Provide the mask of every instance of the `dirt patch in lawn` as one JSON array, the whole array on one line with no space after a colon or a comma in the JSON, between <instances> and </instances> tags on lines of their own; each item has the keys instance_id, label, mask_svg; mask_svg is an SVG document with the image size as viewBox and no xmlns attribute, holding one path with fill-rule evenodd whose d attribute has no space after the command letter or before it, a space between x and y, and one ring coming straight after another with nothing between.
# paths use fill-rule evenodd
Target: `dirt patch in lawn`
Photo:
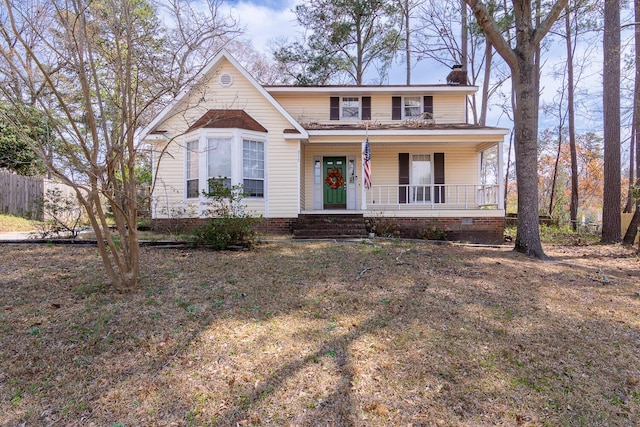
<instances>
[{"instance_id":1,"label":"dirt patch in lawn","mask_svg":"<svg viewBox=\"0 0 640 427\"><path fill-rule=\"evenodd\" d=\"M118 295L109 288L95 247L0 246L0 426L36 425L131 426L146 425L397 426L482 426L637 425L640 414L640 261L635 251L619 246L546 246L554 262L540 262L508 249L467 247L416 242L282 242L262 244L249 253L143 248L141 289L133 295Z\"/></svg>"}]
</instances>

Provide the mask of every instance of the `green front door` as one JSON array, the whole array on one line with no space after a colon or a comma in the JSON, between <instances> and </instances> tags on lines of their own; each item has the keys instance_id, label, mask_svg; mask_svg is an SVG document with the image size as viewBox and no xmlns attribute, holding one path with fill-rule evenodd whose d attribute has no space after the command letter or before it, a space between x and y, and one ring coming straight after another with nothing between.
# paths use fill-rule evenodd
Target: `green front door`
<instances>
[{"instance_id":1,"label":"green front door","mask_svg":"<svg viewBox=\"0 0 640 427\"><path fill-rule=\"evenodd\" d=\"M323 203L324 209L346 209L346 188L347 182L346 161L346 157L325 157L323 160Z\"/></svg>"}]
</instances>

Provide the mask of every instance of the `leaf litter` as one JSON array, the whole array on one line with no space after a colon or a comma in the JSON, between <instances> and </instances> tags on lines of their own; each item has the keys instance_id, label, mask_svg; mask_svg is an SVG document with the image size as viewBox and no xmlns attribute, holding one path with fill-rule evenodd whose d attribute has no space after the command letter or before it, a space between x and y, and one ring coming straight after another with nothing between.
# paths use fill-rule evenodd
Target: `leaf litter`
<instances>
[{"instance_id":1,"label":"leaf litter","mask_svg":"<svg viewBox=\"0 0 640 427\"><path fill-rule=\"evenodd\" d=\"M249 253L143 248L140 289L132 295L121 295L110 289L94 247L2 246L0 283L0 425L136 425L403 426L588 425L629 426L640 420L640 261L634 250L620 246L546 246L554 262L540 262L509 250L399 241L351 242L278 242L262 244Z\"/></svg>"}]
</instances>

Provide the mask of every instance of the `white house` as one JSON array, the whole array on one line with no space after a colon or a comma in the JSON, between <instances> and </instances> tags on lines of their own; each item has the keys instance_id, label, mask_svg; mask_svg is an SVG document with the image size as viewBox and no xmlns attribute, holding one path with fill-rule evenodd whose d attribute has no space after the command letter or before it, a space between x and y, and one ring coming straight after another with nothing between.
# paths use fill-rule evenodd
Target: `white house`
<instances>
[{"instance_id":1,"label":"white house","mask_svg":"<svg viewBox=\"0 0 640 427\"><path fill-rule=\"evenodd\" d=\"M304 234L303 224L309 224L309 218L332 219L324 235L341 235L336 218L347 217L360 221L384 218L395 223L401 235L414 236L427 227L439 227L452 239L482 242L501 242L505 215L502 182L504 129L469 124L467 120L467 98L478 88L462 84L371 86L262 86L226 51L222 49L205 69L194 86L183 92L160 113L142 133L143 139L154 147L154 168L153 217L158 227L170 219L196 220L204 215L206 200L201 193L207 189L209 178L225 177L227 184L243 184L247 208L263 216L263 231ZM370 159L367 167L362 158L368 140Z\"/></svg>"}]
</instances>

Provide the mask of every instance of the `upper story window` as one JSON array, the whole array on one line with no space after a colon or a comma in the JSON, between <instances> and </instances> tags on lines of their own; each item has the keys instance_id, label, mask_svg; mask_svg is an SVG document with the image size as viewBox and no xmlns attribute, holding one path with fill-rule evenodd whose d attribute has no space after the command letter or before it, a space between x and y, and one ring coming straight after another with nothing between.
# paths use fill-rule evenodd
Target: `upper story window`
<instances>
[{"instance_id":1,"label":"upper story window","mask_svg":"<svg viewBox=\"0 0 640 427\"><path fill-rule=\"evenodd\" d=\"M330 97L330 120L371 120L371 97L369 96L356 97L352 96L339 97Z\"/></svg>"},{"instance_id":2,"label":"upper story window","mask_svg":"<svg viewBox=\"0 0 640 427\"><path fill-rule=\"evenodd\" d=\"M422 119L433 119L433 96L392 96L392 120L413 119L421 118Z\"/></svg>"},{"instance_id":3,"label":"upper story window","mask_svg":"<svg viewBox=\"0 0 640 427\"><path fill-rule=\"evenodd\" d=\"M354 119L360 119L360 98L356 97L342 97L341 102L341 119L347 119L345 120Z\"/></svg>"},{"instance_id":4,"label":"upper story window","mask_svg":"<svg viewBox=\"0 0 640 427\"><path fill-rule=\"evenodd\" d=\"M417 118L422 117L423 111L422 101L422 97L418 96L407 96L403 98L404 105L404 109L403 111L405 119L410 118Z\"/></svg>"}]
</instances>

